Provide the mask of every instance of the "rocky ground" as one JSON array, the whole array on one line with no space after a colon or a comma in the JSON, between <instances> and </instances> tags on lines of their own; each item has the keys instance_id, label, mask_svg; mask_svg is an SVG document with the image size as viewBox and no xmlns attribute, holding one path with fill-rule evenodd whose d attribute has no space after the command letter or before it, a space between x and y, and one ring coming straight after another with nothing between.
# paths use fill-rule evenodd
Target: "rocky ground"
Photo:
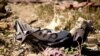
<instances>
[{"instance_id":1,"label":"rocky ground","mask_svg":"<svg viewBox=\"0 0 100 56\"><path fill-rule=\"evenodd\" d=\"M99 51L100 36L99 38L100 34L100 22L98 21L100 21L99 17L100 19L100 14L99 12L100 8L97 8L96 11L92 10L94 11L89 11L89 9L87 9L87 7L82 8L78 10L77 9L73 10L74 9L68 9L62 10L57 7L56 9L56 6L54 4L50 3L36 4L38 3L33 4L35 3L17 3L19 4L13 3L8 3L7 8L5 8L9 11L9 15L8 16L4 16L7 14L2 15L5 17L1 18L0 23L0 56L52 56L56 54L56 52L58 56L81 56L81 51L82 53L82 55L89 55L91 56L91 54L94 55L95 55L95 54L99 56L100 55L99 53L100 49ZM81 48L77 49L73 48L69 49L64 49L63 47L58 49L59 48L49 48L49 47L44 51L40 51L44 49L40 46L39 45L39 49L38 47L31 44L26 44L28 43L21 44L18 40L17 42L14 38L15 34L15 29L14 31L13 27L15 20L19 19L27 23L33 27L39 27L46 28L44 27L50 28L50 25L52 21L53 23L52 19L57 19L57 20L56 24L54 21L55 24L53 28L50 29L59 30L61 30L65 28L67 29L65 30L70 30L74 25L74 24L78 17L83 17L87 19L93 20L94 31L90 34L89 33L88 39L86 43L84 43L85 47L83 51ZM61 19L59 18L63 18L63 20ZM90 51L90 55L89 53ZM86 49L87 48L89 49ZM50 51L52 52L49 52Z\"/></svg>"}]
</instances>

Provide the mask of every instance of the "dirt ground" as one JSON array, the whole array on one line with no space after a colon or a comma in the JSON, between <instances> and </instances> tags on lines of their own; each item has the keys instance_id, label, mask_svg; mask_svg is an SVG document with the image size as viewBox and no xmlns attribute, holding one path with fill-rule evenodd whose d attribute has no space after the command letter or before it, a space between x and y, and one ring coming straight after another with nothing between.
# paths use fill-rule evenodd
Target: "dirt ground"
<instances>
[{"instance_id":1,"label":"dirt ground","mask_svg":"<svg viewBox=\"0 0 100 56\"><path fill-rule=\"evenodd\" d=\"M40 27L44 28L48 26L54 17L55 14L54 11L52 12L53 8L52 7L54 6L50 7L47 6L49 9L45 9L45 7L43 7L39 4L34 4L28 3L30 4L24 3L15 4L13 3L9 3L8 6L12 13L11 14L11 15L6 18L1 19L0 24L0 30L1 28L0 33L0 56L45 56L42 54L47 52L43 51L45 52L41 52L38 54L37 54L33 52L38 52L33 50L38 49L38 47L34 47L34 49L31 45L24 43L26 44L20 44L20 42L19 41L15 41L14 37L15 31L13 28L13 27L15 20L19 19L25 22L33 27ZM100 54L97 53L100 53L99 47L100 37L99 39L100 33L100 31L98 30L94 32L97 32L95 33L90 34L86 43L85 42L86 46L88 44L87 48L88 48L94 51L92 51L88 50L94 55L97 54L99 56ZM70 22L76 20L77 19L72 19L73 17L73 15L74 14L75 14L75 11L74 13L72 12L74 11L73 10L70 12L69 13L66 9L65 11L56 12L60 14L57 14L61 16L61 18L64 18L64 22L63 20L58 21L60 20L57 21L58 23L55 23L60 30L64 28L65 27L66 27L66 24L63 24L63 27L61 24L59 25L59 22L63 23L61 22L67 23L65 22L69 23L68 26L67 24L67 28L69 26L71 29L73 26L73 24L70 24L69 22ZM88 55L92 56L89 54L84 52L89 52L86 50L81 51L83 52L83 54L88 56ZM44 16L42 16L42 17L38 15L42 15ZM51 12L50 14L47 12ZM44 3L43 6L45 6ZM43 15L42 13L44 13L44 15ZM40 10L43 10L43 12L42 11ZM40 12L41 12L41 13L37 13ZM68 21L65 20L70 20ZM50 9L51 7L52 9ZM73 14L70 14L72 13L73 13ZM75 17L77 18L77 16ZM57 51L59 51L58 49ZM80 54L78 55L80 56ZM47 11L44 11L45 10ZM68 16L69 15L71 16ZM45 17L46 16L48 17Z\"/></svg>"}]
</instances>

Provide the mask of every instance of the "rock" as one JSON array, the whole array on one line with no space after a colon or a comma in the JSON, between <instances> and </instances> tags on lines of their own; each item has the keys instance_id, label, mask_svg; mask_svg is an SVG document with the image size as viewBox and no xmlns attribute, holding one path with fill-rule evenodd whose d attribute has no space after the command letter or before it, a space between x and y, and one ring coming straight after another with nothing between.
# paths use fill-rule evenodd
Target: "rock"
<instances>
[{"instance_id":1,"label":"rock","mask_svg":"<svg viewBox=\"0 0 100 56\"><path fill-rule=\"evenodd\" d=\"M96 44L100 43L100 36L99 38L100 34L100 33L98 33L88 36L86 43L87 42L89 44Z\"/></svg>"},{"instance_id":2,"label":"rock","mask_svg":"<svg viewBox=\"0 0 100 56\"><path fill-rule=\"evenodd\" d=\"M98 50L98 46L95 44L88 44L87 48L93 50Z\"/></svg>"},{"instance_id":3,"label":"rock","mask_svg":"<svg viewBox=\"0 0 100 56\"><path fill-rule=\"evenodd\" d=\"M98 43L97 37L91 36L89 36L87 40L87 43L91 44L95 44Z\"/></svg>"}]
</instances>

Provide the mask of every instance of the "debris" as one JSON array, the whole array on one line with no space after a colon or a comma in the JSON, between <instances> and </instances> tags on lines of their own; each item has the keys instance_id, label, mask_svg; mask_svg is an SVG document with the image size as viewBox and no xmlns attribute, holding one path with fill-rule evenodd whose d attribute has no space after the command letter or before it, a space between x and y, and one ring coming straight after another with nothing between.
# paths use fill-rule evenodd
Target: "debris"
<instances>
[{"instance_id":1,"label":"debris","mask_svg":"<svg viewBox=\"0 0 100 56\"><path fill-rule=\"evenodd\" d=\"M45 43L45 41L51 44L48 45L56 44L60 43L69 38L70 37L66 37L70 34L68 31L63 30L58 32L50 30L51 29L45 29L37 28L33 28L33 29L28 25L20 21L16 21L15 24L15 30L17 31L16 38L17 39L22 39L22 43L26 38L29 38L27 37L32 35L33 37L32 38L36 37L34 38L40 41L44 41ZM57 41L59 42L56 42Z\"/></svg>"},{"instance_id":2,"label":"debris","mask_svg":"<svg viewBox=\"0 0 100 56\"><path fill-rule=\"evenodd\" d=\"M82 42L86 41L89 31L91 31L90 28L91 28L90 23L88 20L84 20L83 18L79 18L77 23L76 24L75 28L76 26L79 28L75 29L74 28L75 32L76 33L72 34L74 32L69 31L71 32L63 30L59 31L56 31L48 29L35 28L31 28L28 24L25 23L20 21L21 20L17 20L15 23L15 29L17 32L16 33L16 37L14 37L18 40L21 39L22 43L26 40L29 41L28 39L30 38L31 42L35 40L31 40L33 39L37 40L36 43L42 42L40 43L50 46L59 46L57 47L61 46L65 47L66 46L67 47L71 45L75 46L73 45L78 46L77 40L79 43L79 44L84 43ZM64 45L67 44L69 45Z\"/></svg>"}]
</instances>

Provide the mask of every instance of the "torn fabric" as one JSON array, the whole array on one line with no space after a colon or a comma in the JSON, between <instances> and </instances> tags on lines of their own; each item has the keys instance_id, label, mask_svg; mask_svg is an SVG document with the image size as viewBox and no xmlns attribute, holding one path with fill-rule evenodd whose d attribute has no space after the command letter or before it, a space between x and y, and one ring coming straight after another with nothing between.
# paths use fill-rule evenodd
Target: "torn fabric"
<instances>
[{"instance_id":1,"label":"torn fabric","mask_svg":"<svg viewBox=\"0 0 100 56\"><path fill-rule=\"evenodd\" d=\"M28 36L33 35L35 38L41 41L45 41L49 42L53 44L55 43L56 44L60 42L62 42L70 37L68 37L69 33L70 32L63 30L58 32L50 30L51 29L46 29L36 28L32 28L27 24L19 20L18 19L15 23L15 26L14 27L16 31L16 37L14 38L18 39L16 40L21 39L22 43L27 37Z\"/></svg>"}]
</instances>

